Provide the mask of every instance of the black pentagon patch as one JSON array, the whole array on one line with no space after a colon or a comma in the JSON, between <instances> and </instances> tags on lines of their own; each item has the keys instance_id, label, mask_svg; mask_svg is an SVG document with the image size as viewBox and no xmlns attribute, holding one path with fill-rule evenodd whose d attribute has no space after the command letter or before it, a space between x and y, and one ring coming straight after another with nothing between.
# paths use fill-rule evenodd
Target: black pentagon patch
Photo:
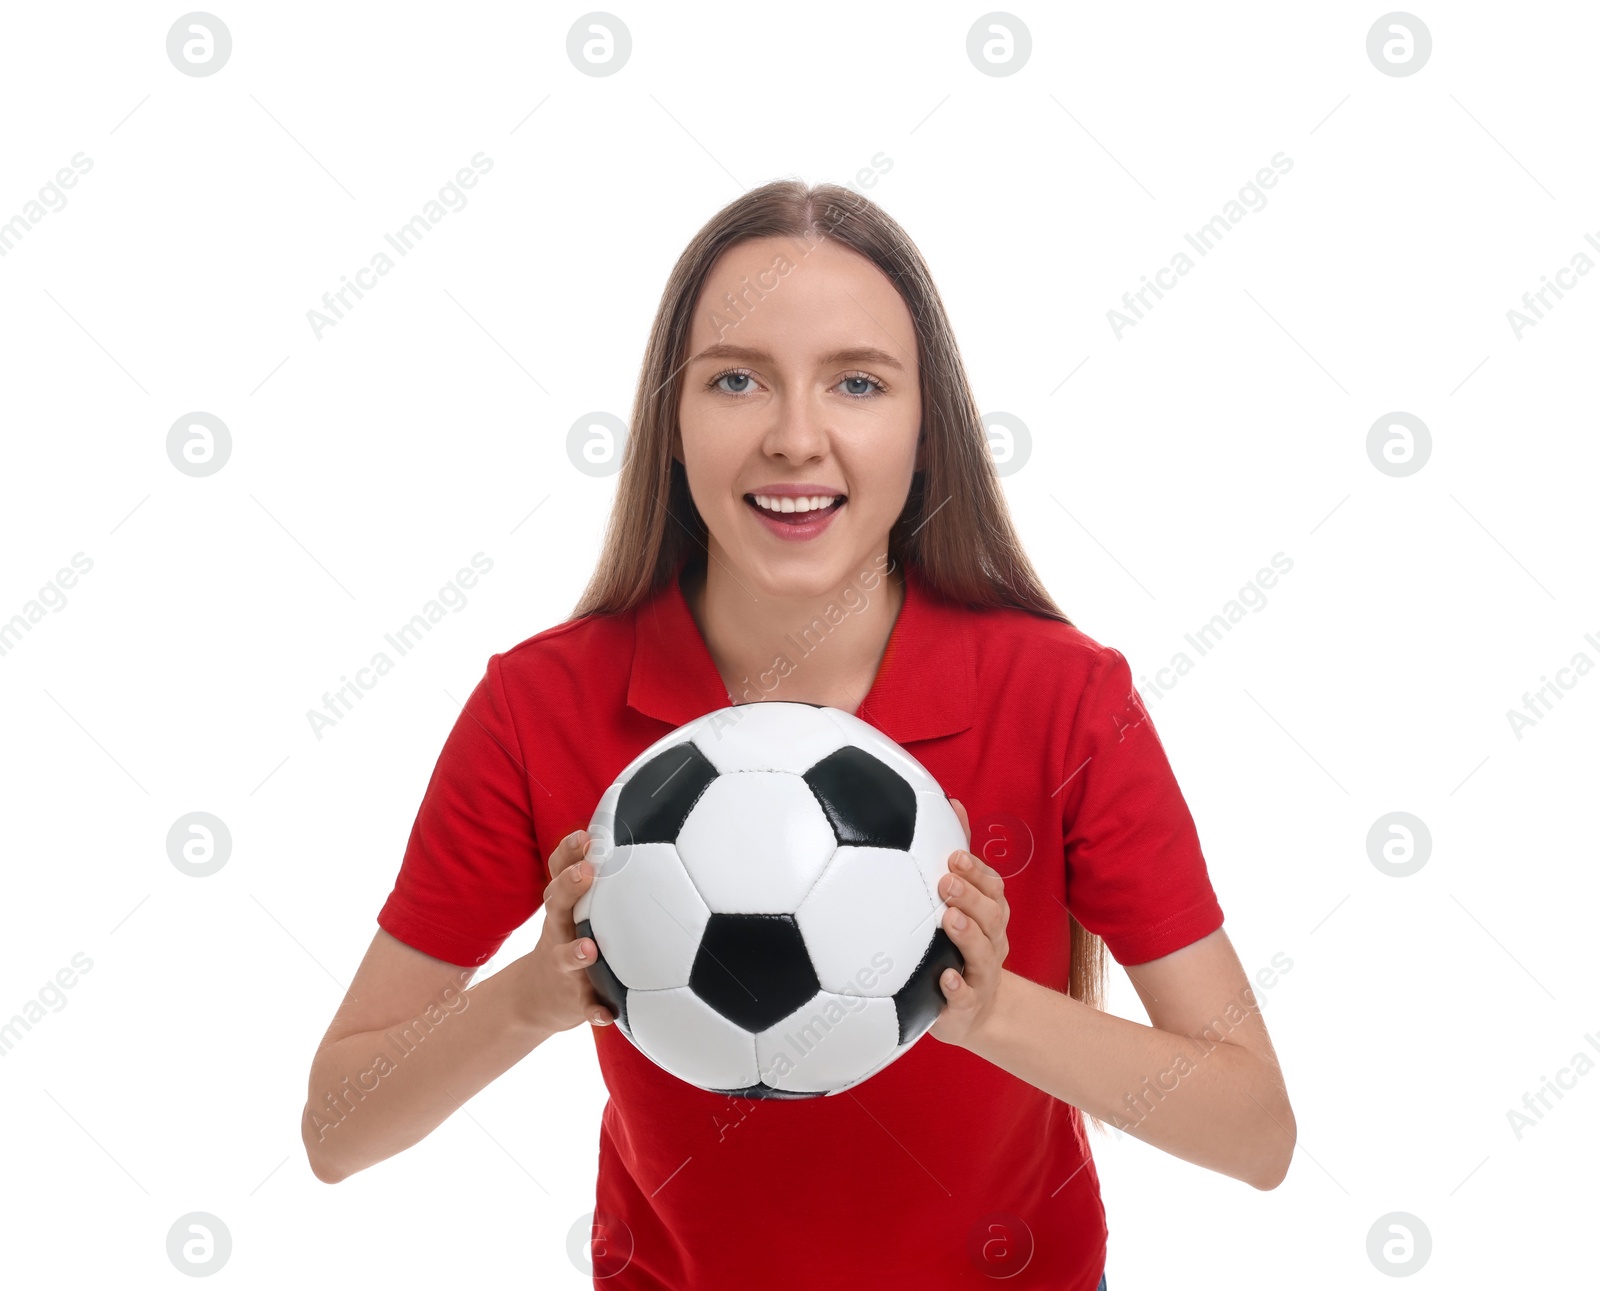
<instances>
[{"instance_id":1,"label":"black pentagon patch","mask_svg":"<svg viewBox=\"0 0 1600 1291\"><path fill-rule=\"evenodd\" d=\"M600 999L612 1012L617 1023L626 1034L631 1035L626 1014L626 987L612 970L598 950L598 942L594 937L590 920L585 920L575 925L576 937L595 940L596 950L596 961L585 969L588 978Z\"/></svg>"},{"instance_id":2,"label":"black pentagon patch","mask_svg":"<svg viewBox=\"0 0 1600 1291\"><path fill-rule=\"evenodd\" d=\"M621 791L615 815L613 837L615 846L646 843L672 843L693 806L719 773L691 741L665 750L639 767Z\"/></svg>"},{"instance_id":3,"label":"black pentagon patch","mask_svg":"<svg viewBox=\"0 0 1600 1291\"><path fill-rule=\"evenodd\" d=\"M902 1045L932 1024L947 1003L938 979L949 967L964 972L964 957L943 928L935 929L927 951L907 982L893 997L899 1022L898 1044Z\"/></svg>"},{"instance_id":4,"label":"black pentagon patch","mask_svg":"<svg viewBox=\"0 0 1600 1291\"><path fill-rule=\"evenodd\" d=\"M845 746L815 764L804 776L826 814L840 844L909 850L912 844L916 817L916 793L902 775L860 747Z\"/></svg>"},{"instance_id":5,"label":"black pentagon patch","mask_svg":"<svg viewBox=\"0 0 1600 1291\"><path fill-rule=\"evenodd\" d=\"M797 1009L819 991L820 985L796 920L789 914L712 914L708 920L690 976L690 986L698 997L723 1017L751 1033L761 1032Z\"/></svg>"},{"instance_id":6,"label":"black pentagon patch","mask_svg":"<svg viewBox=\"0 0 1600 1291\"><path fill-rule=\"evenodd\" d=\"M712 1090L708 1092L752 1100L763 1099L783 1100L806 1099L823 1096L826 1091L808 1092L800 1092L779 1089L768 1085L764 1082L760 1082L755 1085L740 1089Z\"/></svg>"}]
</instances>

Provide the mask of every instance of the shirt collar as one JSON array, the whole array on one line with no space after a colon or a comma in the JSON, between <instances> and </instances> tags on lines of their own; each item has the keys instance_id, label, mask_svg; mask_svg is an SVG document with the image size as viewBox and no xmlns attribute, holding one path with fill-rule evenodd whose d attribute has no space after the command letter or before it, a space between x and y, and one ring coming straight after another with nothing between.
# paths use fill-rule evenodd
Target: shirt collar
<instances>
[{"instance_id":1,"label":"shirt collar","mask_svg":"<svg viewBox=\"0 0 1600 1291\"><path fill-rule=\"evenodd\" d=\"M905 563L905 595L872 686L855 715L902 744L954 734L971 726L976 689L972 613L964 606L937 596L924 582L915 564ZM731 705L719 673L685 599L679 579L683 569L681 562L676 574L634 610L634 650L626 703L636 710L678 728L711 710ZM797 646L784 652L798 666L804 652Z\"/></svg>"}]
</instances>

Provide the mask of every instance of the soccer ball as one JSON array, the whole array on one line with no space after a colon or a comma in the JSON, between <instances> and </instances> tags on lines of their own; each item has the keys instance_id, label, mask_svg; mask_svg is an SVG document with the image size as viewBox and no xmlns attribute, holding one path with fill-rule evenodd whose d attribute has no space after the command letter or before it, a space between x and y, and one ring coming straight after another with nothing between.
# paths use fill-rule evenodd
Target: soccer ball
<instances>
[{"instance_id":1,"label":"soccer ball","mask_svg":"<svg viewBox=\"0 0 1600 1291\"><path fill-rule=\"evenodd\" d=\"M590 824L593 880L574 908L577 935L591 937L600 953L587 975L624 1036L659 1067L701 1089L748 1098L802 1098L839 1093L890 1065L932 1026L946 1002L938 979L947 968L964 969L963 957L940 925L945 907L936 887L952 852L967 847L960 820L931 774L897 743L847 712L813 703L771 701L715 710L671 732L638 756L605 792Z\"/></svg>"}]
</instances>

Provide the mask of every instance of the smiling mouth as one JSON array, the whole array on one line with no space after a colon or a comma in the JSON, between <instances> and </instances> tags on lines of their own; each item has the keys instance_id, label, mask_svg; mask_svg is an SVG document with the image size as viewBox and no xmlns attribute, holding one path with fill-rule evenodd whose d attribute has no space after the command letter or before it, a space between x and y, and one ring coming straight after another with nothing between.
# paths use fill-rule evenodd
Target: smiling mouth
<instances>
[{"instance_id":1,"label":"smiling mouth","mask_svg":"<svg viewBox=\"0 0 1600 1291\"><path fill-rule=\"evenodd\" d=\"M814 522L837 512L847 503L846 495L837 495L824 499L771 498L765 499L766 505L753 494L747 494L743 496L746 504L766 518L776 523L788 524L796 526ZM782 509L789 505L792 509Z\"/></svg>"}]
</instances>

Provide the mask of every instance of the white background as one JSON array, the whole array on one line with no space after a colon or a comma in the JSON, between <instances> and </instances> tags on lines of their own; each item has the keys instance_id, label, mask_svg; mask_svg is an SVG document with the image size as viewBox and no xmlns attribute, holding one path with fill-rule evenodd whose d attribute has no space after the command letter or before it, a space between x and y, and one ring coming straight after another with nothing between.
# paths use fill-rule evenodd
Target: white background
<instances>
[{"instance_id":1,"label":"white background","mask_svg":"<svg viewBox=\"0 0 1600 1291\"><path fill-rule=\"evenodd\" d=\"M16 216L80 152L93 168L0 259L0 621L13 615L79 551L94 567L0 662L0 764L7 864L0 1019L19 1011L80 951L94 966L0 1061L7 1115L8 1283L174 1285L165 1234L189 1210L220 1216L235 1242L220 1283L416 1286L439 1280L582 1287L565 1236L592 1204L602 1087L586 1027L555 1037L415 1148L330 1189L309 1174L298 1134L310 1056L370 938L440 744L490 655L566 618L592 565L615 484L570 465L567 429L592 410L627 417L646 333L669 267L698 227L738 192L780 176L848 183L880 153L893 163L866 192L906 227L934 269L984 409L1022 418L1034 449L1004 488L1049 589L1084 631L1128 655L1198 823L1231 938L1251 973L1282 952L1294 966L1261 996L1299 1121L1299 1150L1284 1186L1265 1194L1122 1137L1095 1140L1110 1223L1109 1286L1376 1287L1367 1231L1392 1210L1416 1215L1432 1233L1431 1282L1487 1289L1589 1275L1600 1071L1587 1075L1519 1140L1506 1113L1600 1038L1594 947L1594 725L1600 677L1591 671L1519 740L1505 714L1580 651L1596 662L1594 363L1600 275L1589 274L1519 340L1506 313L1600 235L1592 5L1423 7L1433 55L1414 76L1381 75L1365 51L1380 5L1025 6L1033 54L1012 76L980 75L965 51L980 6L859 3L627 7L633 55L615 76L580 75L566 49L579 10L542 5L225 5L233 54L214 76L180 75L164 48L177 5L8 6L0 49L0 222ZM480 550L495 563L469 600L319 741L305 715ZM319 340L305 317L479 151L494 167L411 255ZM1281 151L1293 170L1120 340L1106 316ZM1154 674L1279 551L1294 561L1266 601L1169 690ZM225 820L234 851L214 877L185 876L166 857L167 828L193 810ZM168 427L196 409L223 419L234 444L224 470L192 479L166 458ZM1427 423L1433 454L1414 475L1390 477L1367 458L1368 428L1396 409ZM1367 856L1368 828L1394 810L1426 822L1433 853L1413 877L1385 875ZM1144 1020L1126 977L1114 968L1112 1011ZM533 946L538 918L512 937L485 975Z\"/></svg>"}]
</instances>

